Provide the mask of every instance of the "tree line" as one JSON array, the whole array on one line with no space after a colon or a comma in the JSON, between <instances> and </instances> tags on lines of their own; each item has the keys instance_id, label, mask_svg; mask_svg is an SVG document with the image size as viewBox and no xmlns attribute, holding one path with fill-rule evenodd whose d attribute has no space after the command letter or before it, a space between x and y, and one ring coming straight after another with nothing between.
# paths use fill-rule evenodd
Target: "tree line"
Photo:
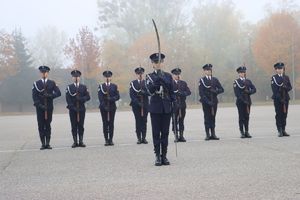
<instances>
[{"instance_id":1,"label":"tree line","mask_svg":"<svg viewBox=\"0 0 300 200\"><path fill-rule=\"evenodd\" d=\"M108 68L114 72L113 81L118 84L122 99L122 104L128 104L129 100L128 91L130 81L135 78L134 69L138 66L142 66L150 73L152 69L148 56L157 50L156 38L152 24L150 19L155 19L160 33L162 52L167 56L165 60L165 70L169 71L177 66L183 69L182 78L188 82L193 94L189 99L190 103L196 103L199 97L197 88L199 79L202 75L202 66L207 63L213 64L214 75L218 76L225 89L225 93L222 97L222 102L232 102L234 98L232 86L233 81L236 77L235 69L239 66L244 65L248 68L247 75L259 87L254 99L262 101L267 100L271 94L270 85L270 78L273 72L273 64L279 61L286 63L286 72L290 77L295 88L291 97L299 98L300 94L300 11L293 1L281 1L276 8L268 7L265 18L255 24L246 21L230 0L216 1L197 1L192 4L187 0L167 0L163 1L149 0L142 1L136 0L127 1L123 0L98 0L98 24L94 27L80 27L75 37L67 38L66 34L54 27L48 27L39 31L34 38L24 38L21 29L17 29L10 33L4 30L0 30L0 101L4 110L10 106L19 111L24 110L23 106L31 106L31 92L32 82L38 78L37 66L42 65L48 65L51 69L51 77L60 84L62 91L71 80L69 73L72 69L80 69L83 73L83 80L91 92L94 100L90 103L89 107L97 107L97 90L98 84L102 79L102 72ZM58 101L63 104L64 98Z\"/></svg>"}]
</instances>

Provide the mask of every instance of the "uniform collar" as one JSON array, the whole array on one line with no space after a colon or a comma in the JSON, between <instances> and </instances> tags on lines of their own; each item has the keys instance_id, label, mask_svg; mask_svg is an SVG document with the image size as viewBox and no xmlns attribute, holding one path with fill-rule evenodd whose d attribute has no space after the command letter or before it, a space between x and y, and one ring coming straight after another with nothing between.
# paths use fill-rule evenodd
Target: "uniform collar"
<instances>
[{"instance_id":1,"label":"uniform collar","mask_svg":"<svg viewBox=\"0 0 300 200\"><path fill-rule=\"evenodd\" d=\"M206 75L206 78L209 80L211 80L211 76Z\"/></svg>"},{"instance_id":2,"label":"uniform collar","mask_svg":"<svg viewBox=\"0 0 300 200\"><path fill-rule=\"evenodd\" d=\"M76 83L74 83L75 87L79 87L80 83L78 81L77 85Z\"/></svg>"},{"instance_id":3,"label":"uniform collar","mask_svg":"<svg viewBox=\"0 0 300 200\"><path fill-rule=\"evenodd\" d=\"M45 82L44 81L43 77L42 79L41 79L43 83L46 83L47 83L48 79L46 77Z\"/></svg>"}]
</instances>

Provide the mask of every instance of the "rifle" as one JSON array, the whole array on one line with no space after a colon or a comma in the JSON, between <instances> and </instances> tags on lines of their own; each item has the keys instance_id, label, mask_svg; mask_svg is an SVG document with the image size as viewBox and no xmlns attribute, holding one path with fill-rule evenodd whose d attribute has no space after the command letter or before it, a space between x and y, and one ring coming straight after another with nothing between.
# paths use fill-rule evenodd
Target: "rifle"
<instances>
[{"instance_id":1,"label":"rifle","mask_svg":"<svg viewBox=\"0 0 300 200\"><path fill-rule=\"evenodd\" d=\"M286 98L286 92L285 88L286 86L285 71L285 66L283 69L283 77L282 75L283 80L283 84L281 88L282 88L281 92L282 91L283 107L283 113L286 113L287 111L285 102Z\"/></svg>"},{"instance_id":2,"label":"rifle","mask_svg":"<svg viewBox=\"0 0 300 200\"><path fill-rule=\"evenodd\" d=\"M44 97L44 101L45 109L46 109L44 115L45 120L48 120L48 115L47 106L48 108L47 96ZM46 85L45 76L43 77L44 83L44 94L48 93L47 92L47 88Z\"/></svg>"},{"instance_id":3,"label":"rifle","mask_svg":"<svg viewBox=\"0 0 300 200\"><path fill-rule=\"evenodd\" d=\"M107 76L106 83L106 88L107 102L107 109L108 107L107 114L107 120L109 123L110 119L110 101L107 99L110 97L109 90L109 83L108 78Z\"/></svg>"},{"instance_id":4,"label":"rifle","mask_svg":"<svg viewBox=\"0 0 300 200\"><path fill-rule=\"evenodd\" d=\"M140 100L142 105L141 106L141 115L143 118L144 114L144 105L143 96L141 93L140 98ZM140 90L142 90L142 74L139 75L140 83Z\"/></svg>"},{"instance_id":5,"label":"rifle","mask_svg":"<svg viewBox=\"0 0 300 200\"><path fill-rule=\"evenodd\" d=\"M178 74L178 77L177 90L179 93L180 86L179 81L180 79ZM181 98L179 94L177 97L178 104L181 105ZM182 114L181 107L179 107L179 120L182 116Z\"/></svg>"},{"instance_id":6,"label":"rifle","mask_svg":"<svg viewBox=\"0 0 300 200\"><path fill-rule=\"evenodd\" d=\"M80 120L79 107L79 101L76 99L76 103L77 113L77 122L81 121ZM79 93L78 92L79 88L78 81L78 77L74 77L76 78L76 98L78 97L79 97Z\"/></svg>"},{"instance_id":7,"label":"rifle","mask_svg":"<svg viewBox=\"0 0 300 200\"><path fill-rule=\"evenodd\" d=\"M213 92L211 92L211 100L212 104L211 109L211 115L214 116L215 114L214 108L213 105ZM213 89L213 72L211 67L211 89Z\"/></svg>"},{"instance_id":8,"label":"rifle","mask_svg":"<svg viewBox=\"0 0 300 200\"><path fill-rule=\"evenodd\" d=\"M244 76L245 80L245 84L244 82L245 86L244 95L245 96L248 103L247 104L247 114L250 114L250 104L249 106L250 100L250 95L246 93L249 91L249 87L246 76L246 71L245 73L245 78ZM244 65L245 67L245 64Z\"/></svg>"}]
</instances>

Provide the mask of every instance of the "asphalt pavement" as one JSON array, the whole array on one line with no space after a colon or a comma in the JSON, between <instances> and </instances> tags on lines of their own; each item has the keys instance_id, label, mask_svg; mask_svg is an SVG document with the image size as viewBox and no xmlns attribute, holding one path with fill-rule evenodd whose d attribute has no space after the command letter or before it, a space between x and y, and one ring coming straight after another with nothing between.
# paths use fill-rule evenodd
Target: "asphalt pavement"
<instances>
[{"instance_id":1,"label":"asphalt pavement","mask_svg":"<svg viewBox=\"0 0 300 200\"><path fill-rule=\"evenodd\" d=\"M37 130L36 115L6 116L0 116L0 200L19 199L44 200L61 199L123 199L206 199L251 200L300 200L300 105L290 105L287 123L287 132L292 136L281 138L277 137L275 122L275 109L271 106L255 106L251 107L250 128L252 139L240 139L238 128L238 115L235 107L227 107L219 108L217 112L216 129L217 136L222 138L218 141L204 141L205 137L203 119L203 113L201 109L187 109L185 131L186 143L177 143L178 154L176 158L173 133L170 131L168 157L172 165L158 167L154 166L154 155L151 134L151 124L149 115L147 137L149 144L136 145L136 140L133 114L129 111L116 111L114 146L104 147L104 141L100 113L96 112L86 113L84 142L87 148L71 148L72 140L70 123L68 114L54 114L52 125L52 150L39 151L40 143Z\"/></svg>"}]
</instances>

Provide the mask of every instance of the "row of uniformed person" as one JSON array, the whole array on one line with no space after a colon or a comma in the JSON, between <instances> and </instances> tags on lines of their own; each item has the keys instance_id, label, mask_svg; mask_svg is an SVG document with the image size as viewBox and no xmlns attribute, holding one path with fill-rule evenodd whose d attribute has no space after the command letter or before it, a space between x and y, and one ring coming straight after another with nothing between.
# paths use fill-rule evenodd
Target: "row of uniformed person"
<instances>
[{"instance_id":1,"label":"row of uniformed person","mask_svg":"<svg viewBox=\"0 0 300 200\"><path fill-rule=\"evenodd\" d=\"M172 129L175 134L175 142L185 142L184 134L184 122L186 111L186 97L191 94L190 90L186 82L180 79L181 69L177 67L171 71L172 75L162 70L165 56L164 54L155 53L150 56L153 66L154 71L146 75L145 80L143 76L145 70L141 67L136 68L135 71L137 78L130 83L130 88L129 92L131 100L130 104L135 117L137 144L148 143L146 139L148 111L150 113L155 159L155 165L157 166L170 164L167 158L168 139L171 116L174 113ZM51 126L53 107L53 99L62 95L54 81L48 79L48 75L50 68L46 66L39 66L42 78L33 84L32 95L37 115L38 127L40 138L42 145L40 149L51 149L50 143L51 133ZM66 92L66 98L71 124L71 130L73 138L73 143L72 148L79 147L86 147L83 142L85 111L85 102L91 100L87 87L80 83L81 72L74 69L71 73L74 83L68 85ZM213 66L210 63L203 66L204 75L199 81L199 93L204 115L204 123L206 136L205 140L219 140L215 132L215 121L217 110L218 100L217 96L225 91L217 78L213 76L212 71ZM114 121L116 109L116 102L120 97L117 85L111 82L112 71L104 71L103 75L106 79L105 83L100 84L98 90L99 107L102 118L103 132L106 146L114 145L113 141L114 131ZM277 74L272 77L271 83L276 114L276 124L279 137L285 136L289 136L285 130L289 99L288 93L292 88L288 76L284 75L284 63L276 63L274 66ZM255 93L256 89L254 85L250 80L246 78L246 67L242 66L237 69L239 78L234 81L233 85L239 117L239 127L242 138L251 138L249 131L249 119L251 103L251 95Z\"/></svg>"}]
</instances>

